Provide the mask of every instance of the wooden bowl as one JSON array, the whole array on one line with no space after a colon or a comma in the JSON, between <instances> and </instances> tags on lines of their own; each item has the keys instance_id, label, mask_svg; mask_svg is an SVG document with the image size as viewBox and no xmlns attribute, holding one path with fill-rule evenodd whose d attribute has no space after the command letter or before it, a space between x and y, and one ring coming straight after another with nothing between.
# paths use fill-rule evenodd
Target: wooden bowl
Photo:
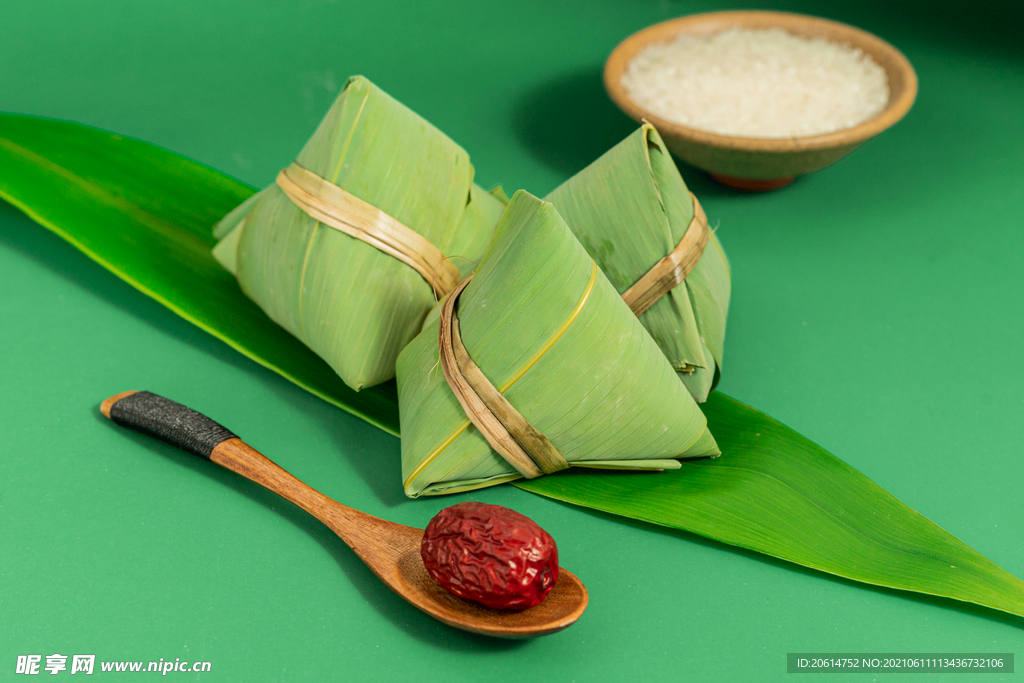
<instances>
[{"instance_id":1,"label":"wooden bowl","mask_svg":"<svg viewBox=\"0 0 1024 683\"><path fill-rule=\"evenodd\" d=\"M659 23L633 34L616 47L605 64L604 82L611 99L635 121L647 120L656 126L670 150L690 164L708 171L721 183L747 190L766 190L784 186L796 177L828 166L901 119L911 107L917 92L917 77L910 63L897 49L874 35L848 25L816 17L773 11L727 11L693 15ZM853 127L826 134L788 138L752 138L711 133L668 121L634 103L621 85L621 78L632 58L649 44L670 42L682 33L699 34L717 33L733 27L752 28L780 28L795 35L822 38L860 48L886 71L890 93L886 108L872 119Z\"/></svg>"}]
</instances>

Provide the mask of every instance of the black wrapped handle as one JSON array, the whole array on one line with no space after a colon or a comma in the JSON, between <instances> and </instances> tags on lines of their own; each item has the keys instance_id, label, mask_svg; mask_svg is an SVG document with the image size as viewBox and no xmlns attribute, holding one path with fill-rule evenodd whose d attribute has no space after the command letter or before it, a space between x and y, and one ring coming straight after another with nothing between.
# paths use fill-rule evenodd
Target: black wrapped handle
<instances>
[{"instance_id":1,"label":"black wrapped handle","mask_svg":"<svg viewBox=\"0 0 1024 683\"><path fill-rule=\"evenodd\" d=\"M119 393L103 402L101 412L117 424L157 438L181 449L209 460L215 447L226 440L237 438L235 434L209 418L185 406L147 391Z\"/></svg>"}]
</instances>

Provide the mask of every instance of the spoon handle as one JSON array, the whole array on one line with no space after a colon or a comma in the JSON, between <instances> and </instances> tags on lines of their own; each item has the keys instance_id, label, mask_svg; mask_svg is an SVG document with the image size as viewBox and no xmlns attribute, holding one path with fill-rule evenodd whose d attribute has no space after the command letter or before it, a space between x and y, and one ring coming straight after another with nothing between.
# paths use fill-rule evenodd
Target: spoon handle
<instances>
[{"instance_id":1,"label":"spoon handle","mask_svg":"<svg viewBox=\"0 0 1024 683\"><path fill-rule=\"evenodd\" d=\"M264 487L297 505L333 528L370 516L338 503L304 483L247 444L226 428L202 414L180 404L149 392L127 391L108 398L101 405L101 412L117 424L157 438L181 449L222 466Z\"/></svg>"}]
</instances>

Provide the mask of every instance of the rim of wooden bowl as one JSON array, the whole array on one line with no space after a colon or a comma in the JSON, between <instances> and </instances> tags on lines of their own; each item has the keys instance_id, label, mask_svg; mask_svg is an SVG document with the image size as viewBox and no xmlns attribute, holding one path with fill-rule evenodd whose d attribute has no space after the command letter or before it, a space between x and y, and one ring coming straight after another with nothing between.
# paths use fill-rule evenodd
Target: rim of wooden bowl
<instances>
[{"instance_id":1,"label":"rim of wooden bowl","mask_svg":"<svg viewBox=\"0 0 1024 683\"><path fill-rule=\"evenodd\" d=\"M839 147L863 142L895 124L908 112L916 97L918 82L914 68L900 51L879 37L849 25L826 19L793 13L769 11L725 11L691 15L658 23L629 36L615 48L605 63L604 82L611 99L634 120L648 120L664 135L675 136L695 143L721 148L757 152L791 152ZM636 104L627 95L621 84L621 77L632 58L649 44L669 42L682 33L701 34L717 33L734 27L751 28L781 28L793 34L808 37L819 37L860 48L886 71L890 91L889 100L884 110L874 117L856 126L825 134L787 138L761 138L724 135L696 129L666 120Z\"/></svg>"}]
</instances>

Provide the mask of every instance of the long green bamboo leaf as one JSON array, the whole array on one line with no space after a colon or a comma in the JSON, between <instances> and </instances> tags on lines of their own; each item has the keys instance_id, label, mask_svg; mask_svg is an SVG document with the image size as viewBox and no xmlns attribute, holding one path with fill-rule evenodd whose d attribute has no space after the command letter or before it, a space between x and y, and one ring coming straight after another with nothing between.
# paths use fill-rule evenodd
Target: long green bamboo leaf
<instances>
[{"instance_id":1,"label":"long green bamboo leaf","mask_svg":"<svg viewBox=\"0 0 1024 683\"><path fill-rule=\"evenodd\" d=\"M865 583L957 599L1024 616L1024 583L1005 571L893 497L874 482L801 435L763 413L715 391L703 406L710 428L725 455L719 459L686 462L682 468L654 476L647 474L601 475L578 470L516 484L522 488L566 502L693 533Z\"/></svg>"},{"instance_id":2,"label":"long green bamboo leaf","mask_svg":"<svg viewBox=\"0 0 1024 683\"><path fill-rule=\"evenodd\" d=\"M255 190L210 168L150 144L78 124L24 116L0 115L0 196L61 237L125 281L259 363L279 373L318 396L396 435L398 431L397 394L393 381L358 393L345 386L335 371L282 328L272 323L261 309L242 293L234 277L212 258L212 226Z\"/></svg>"},{"instance_id":3,"label":"long green bamboo leaf","mask_svg":"<svg viewBox=\"0 0 1024 683\"><path fill-rule=\"evenodd\" d=\"M567 472L516 485L533 492L575 504L686 531L865 583L953 598L1024 617L1024 584L903 504L861 474L770 417L720 394L712 394L703 408L724 456L716 460L685 463L682 469L657 475ZM240 292L234 279L211 258L211 225L253 190L211 169L154 146L76 124L20 116L0 115L0 195L123 279L258 362L330 402L397 435L397 399L393 384L356 393L347 388L322 360L272 322Z\"/></svg>"}]
</instances>

